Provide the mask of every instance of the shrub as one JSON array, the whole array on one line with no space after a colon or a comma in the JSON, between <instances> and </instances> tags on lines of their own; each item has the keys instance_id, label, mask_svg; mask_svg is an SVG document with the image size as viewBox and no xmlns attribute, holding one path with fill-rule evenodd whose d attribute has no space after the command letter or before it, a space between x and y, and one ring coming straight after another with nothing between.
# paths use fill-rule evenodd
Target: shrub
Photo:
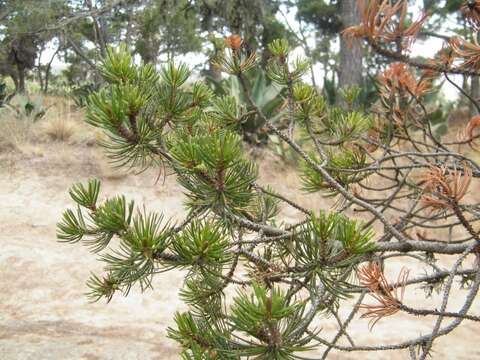
<instances>
[{"instance_id":1,"label":"shrub","mask_svg":"<svg viewBox=\"0 0 480 360\"><path fill-rule=\"evenodd\" d=\"M235 108L246 109L244 112L245 116L241 120L240 127L244 140L255 145L265 144L268 140L269 135L262 119L254 111L250 111L251 107L236 76L227 77L229 78L218 81L207 77L208 83L213 83L214 94L226 97L223 101L219 102L218 105L234 106ZM277 123L284 115L284 99L285 87L274 83L267 77L263 70L259 69L256 71L251 71L247 74L246 83L253 99L255 103L260 109L272 122Z\"/></svg>"},{"instance_id":2,"label":"shrub","mask_svg":"<svg viewBox=\"0 0 480 360\"><path fill-rule=\"evenodd\" d=\"M43 100L41 96L34 97L26 96L28 95L17 94L11 98L6 107L6 111L10 113L14 117L20 121L30 122L32 123L37 121L44 117L48 109L43 106Z\"/></svg>"},{"instance_id":3,"label":"shrub","mask_svg":"<svg viewBox=\"0 0 480 360\"><path fill-rule=\"evenodd\" d=\"M44 117L48 109L43 106L43 99L40 97L30 97L18 94L10 98L4 106L0 108L0 139L2 143L20 150L30 137L32 132L33 125L39 120Z\"/></svg>"},{"instance_id":4,"label":"shrub","mask_svg":"<svg viewBox=\"0 0 480 360\"><path fill-rule=\"evenodd\" d=\"M91 83L85 83L85 84L77 86L72 88L70 92L71 95L70 95L74 102L76 106L80 108L84 108L87 104L87 100L89 95L98 90L99 90L99 86L95 84Z\"/></svg>"},{"instance_id":5,"label":"shrub","mask_svg":"<svg viewBox=\"0 0 480 360\"><path fill-rule=\"evenodd\" d=\"M58 116L47 120L43 125L43 130L46 135L52 140L59 141L67 141L72 138L72 136L76 134L77 128L76 124L73 120Z\"/></svg>"},{"instance_id":6,"label":"shrub","mask_svg":"<svg viewBox=\"0 0 480 360\"><path fill-rule=\"evenodd\" d=\"M1 81L0 82L0 108L4 107L8 102L11 99L12 95L7 93L7 85L5 82Z\"/></svg>"}]
</instances>

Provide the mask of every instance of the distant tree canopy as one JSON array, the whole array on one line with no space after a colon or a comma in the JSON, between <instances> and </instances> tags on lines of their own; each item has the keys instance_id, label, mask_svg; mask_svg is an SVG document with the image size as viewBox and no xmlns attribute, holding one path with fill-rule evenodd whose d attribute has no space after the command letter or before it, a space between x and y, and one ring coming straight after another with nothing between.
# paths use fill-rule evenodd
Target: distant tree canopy
<instances>
[{"instance_id":1,"label":"distant tree canopy","mask_svg":"<svg viewBox=\"0 0 480 360\"><path fill-rule=\"evenodd\" d=\"M135 48L145 62L150 63L156 63L161 54L166 54L168 59L178 55L190 52L200 52L202 49L202 42L200 34L200 22L198 17L193 10L188 7L188 1L184 0L177 1L169 0L157 0L134 16L137 23L138 38L135 41Z\"/></svg>"},{"instance_id":2,"label":"distant tree canopy","mask_svg":"<svg viewBox=\"0 0 480 360\"><path fill-rule=\"evenodd\" d=\"M62 17L66 9L64 0L54 0L48 1L48 7L38 6L38 1L30 0L4 0L0 5L0 12L3 25L0 29L1 52L0 57L0 70L3 75L11 76L18 92L25 92L25 80L28 70L32 69L38 56L38 51L41 46L51 40L56 34L49 31L40 31L49 23L53 23L58 19Z\"/></svg>"},{"instance_id":3,"label":"distant tree canopy","mask_svg":"<svg viewBox=\"0 0 480 360\"><path fill-rule=\"evenodd\" d=\"M288 37L288 29L275 17L280 3L276 1L252 1L230 0L226 1L148 0L138 2L134 1L119 1L89 0L85 1L67 0L38 1L34 0L3 0L0 4L0 15L4 24L0 31L0 37L3 45L0 57L0 68L3 76L11 76L18 91L25 92L25 75L36 66L36 62L50 41L55 40L58 50L54 55L59 56L73 69L68 71L71 80L90 77L89 73L97 67L99 62L105 55L106 47L124 41L138 53L144 62L155 64L178 55L194 52L204 52L207 45L211 44L212 36L222 37L232 33L239 33L252 49L266 49L266 44L279 37Z\"/></svg>"},{"instance_id":4,"label":"distant tree canopy","mask_svg":"<svg viewBox=\"0 0 480 360\"><path fill-rule=\"evenodd\" d=\"M340 4L341 0L334 1L314 0L298 0L298 16L305 21L311 23L325 35L337 35L342 28L342 22L340 10Z\"/></svg>"},{"instance_id":5,"label":"distant tree canopy","mask_svg":"<svg viewBox=\"0 0 480 360\"><path fill-rule=\"evenodd\" d=\"M363 102L374 93L372 75L388 63L377 55L363 51L357 43L349 44L340 37L340 32L360 20L361 15L356 6L358 0L102 0L0 0L0 18L3 25L0 29L0 76L11 78L18 92L25 92L26 77L34 75L44 92L48 91L49 80L53 61L58 58L68 66L63 75L69 85L103 81L98 72L98 67L105 57L107 47L124 42L146 63L158 64L178 56L190 53L203 53L208 58L216 55L223 46L221 39L230 34L239 34L248 48L262 55L262 67L266 66L270 54L267 45L277 38L285 38L295 47L301 47L311 60L310 76L313 83L321 86L329 102L340 102L339 89L352 85L359 85L364 89ZM458 10L462 5L462 1L436 1L426 0L415 4L417 11L425 11L432 14L430 21L419 36L442 37L442 32L447 30L445 18L453 21L447 22L457 34L469 36L469 24ZM461 87L475 98L480 94L479 78L465 76ZM204 65L203 73L218 80L221 74L207 61ZM315 65L320 65L322 72L314 74ZM469 103L472 112L477 111ZM414 18L409 14L408 22Z\"/></svg>"}]
</instances>

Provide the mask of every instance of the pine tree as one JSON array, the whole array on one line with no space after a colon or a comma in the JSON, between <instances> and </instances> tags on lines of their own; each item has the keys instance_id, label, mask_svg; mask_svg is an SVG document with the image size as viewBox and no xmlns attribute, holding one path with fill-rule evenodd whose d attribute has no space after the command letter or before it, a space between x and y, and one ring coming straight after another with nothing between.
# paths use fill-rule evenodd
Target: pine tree
<instances>
[{"instance_id":1,"label":"pine tree","mask_svg":"<svg viewBox=\"0 0 480 360\"><path fill-rule=\"evenodd\" d=\"M350 351L365 350L362 346L336 344L359 309L367 310L362 316L372 319L372 326L381 319L401 311L418 316L436 316L437 324L431 333L394 346L374 345L366 350L409 349L411 354L418 350L423 360L429 353L434 340L459 325L462 320L479 321L479 317L467 313L480 286L478 261L469 269L459 269L467 255L478 256L479 237L472 224L477 220L478 206L463 203L472 179L480 174L479 165L454 150L461 144L474 144L479 121L474 118L468 123L460 141L443 142L433 132L423 100L435 78L442 73L478 73L467 42L451 42L456 62L421 62L404 55L425 19L405 23L406 2L392 5L387 1L374 2L364 9L362 23L344 31L348 38L364 38L379 54L405 61L393 64L378 77L380 101L367 112L353 107L359 91L355 88L343 91L346 108L329 107L315 89L301 80L310 67L307 60L293 58L287 40L274 40L269 46L270 57L266 69L270 80L287 88L286 132L279 130L253 101L244 75L259 65L258 59L236 34L225 38L226 49L214 61L219 70L237 77L250 107L262 120L266 129L280 138L302 159L298 169L306 191L337 198L337 208L331 212L312 212L257 181L261 170L245 153L238 129L248 111L229 96L218 97L201 81L188 83L190 73L186 65L169 62L159 72L151 64L135 65L126 46L108 50L100 71L107 85L88 98L87 123L104 131L108 138L102 144L115 165L140 170L153 166L165 166L173 171L186 196L186 218L180 224L168 219L168 215L145 210L123 196L102 199L100 182L93 179L86 184L74 184L69 193L77 208L66 211L58 225L58 238L63 242L85 244L105 263L104 274L93 274L88 281L91 300L110 299L118 293L127 295L134 285L142 290L152 288L152 278L160 271L187 270L180 296L190 310L175 314L176 326L168 329L169 337L179 342L182 359L300 359L305 351L324 345L324 359L331 349ZM403 295L407 286L423 284L426 288L445 285L441 309L415 309L404 303ZM397 282L389 282L383 271L391 259L408 256L434 268L434 273L407 279L408 271L401 271ZM470 288L461 311L447 313L446 306L456 275ZM338 318L339 331L333 340L326 340L312 324L315 318L332 314ZM277 217L280 204L291 206L305 216L299 223L285 224ZM451 233L460 228L466 236L446 242L421 232L432 228ZM345 299L363 292L345 322L337 316ZM458 256L448 272L433 265L437 253ZM366 223L347 216L349 207L370 215ZM376 305L360 305L366 292L377 301ZM409 66L428 70L419 77ZM295 139L296 132L306 139L301 147ZM453 325L441 326L442 319L453 318ZM231 299L227 294L227 286L238 290ZM383 231L373 232L373 225L383 225ZM390 50L391 45L400 46L400 53Z\"/></svg>"},{"instance_id":2,"label":"pine tree","mask_svg":"<svg viewBox=\"0 0 480 360\"><path fill-rule=\"evenodd\" d=\"M121 196L99 201L100 182L96 180L73 186L69 194L78 206L76 210L67 210L58 226L58 239L71 243L82 242L95 253L100 253L106 271L104 275L93 275L88 282L91 299L112 298L117 291L127 295L133 285L147 290L155 273L176 268L189 269L180 297L192 308L189 312L175 315L178 328L169 330L169 335L184 346L183 357L188 358L235 358L239 356L260 356L273 359L291 359L299 351L307 349L313 337L304 332L316 313L328 310L319 308L318 280L324 281L328 292L336 297L343 293L359 256L373 248L372 232L340 214L309 214L309 221L296 227L292 238L285 237L273 248L265 248L243 240L247 232L256 232L260 243L265 236L271 236L279 199L275 193L259 188L256 183L258 168L244 154L238 130L244 116L232 97L216 97L203 82L195 82L189 87L185 86L189 76L189 70L183 65L170 62L158 72L150 65L135 66L127 48L123 46L117 51L110 49L101 71L108 86L89 97L87 123L104 130L109 139L103 144L110 158L118 165L141 169L164 162L174 171L187 196L187 219L179 225L165 219L165 215L138 209L134 203ZM313 88L301 83L301 76L307 69L306 62L296 61L292 67L288 62L289 46L285 41L274 41L269 49L276 57L269 63L268 73L273 81L290 87L302 107L294 112L299 122L308 122L311 116L319 116L324 106L323 100L315 94ZM255 55L244 54L238 37L230 37L229 47L217 61L222 70L237 75L242 83L244 73L258 64ZM292 287L286 292L275 283L288 283L279 260L292 258L312 292L311 309L306 312L307 302L298 302L297 295L301 281L291 276ZM237 285L236 270L241 262L251 270L252 279L244 283L253 287L254 295L240 289L230 308L225 307L224 288ZM108 250L113 239L118 239L120 245L114 250ZM360 115L355 121L366 121ZM250 336L256 339L252 345Z\"/></svg>"}]
</instances>

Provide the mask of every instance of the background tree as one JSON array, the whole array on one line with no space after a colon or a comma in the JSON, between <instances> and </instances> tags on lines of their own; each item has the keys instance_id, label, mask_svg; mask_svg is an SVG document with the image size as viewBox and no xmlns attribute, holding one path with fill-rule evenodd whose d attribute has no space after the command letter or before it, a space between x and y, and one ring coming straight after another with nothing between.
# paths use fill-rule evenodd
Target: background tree
<instances>
[{"instance_id":1,"label":"background tree","mask_svg":"<svg viewBox=\"0 0 480 360\"><path fill-rule=\"evenodd\" d=\"M147 3L143 10L136 15L138 33L135 47L145 63L157 63L160 56L165 53L167 59L171 59L175 56L192 52L197 52L201 50L202 40L200 36L200 24L198 16L192 9L188 7L189 1L156 0Z\"/></svg>"},{"instance_id":2,"label":"background tree","mask_svg":"<svg viewBox=\"0 0 480 360\"><path fill-rule=\"evenodd\" d=\"M298 18L315 25L320 38L328 37L330 43L338 39L340 46L338 62L332 52L332 47L323 45L322 55L324 58L323 65L325 73L327 73L330 60L332 57L335 64L335 72L338 77L338 82L335 78L329 81L334 84L336 88L344 88L355 85L360 86L363 80L363 68L362 64L363 52L359 43L349 43L339 35L342 30L359 22L359 10L355 0L322 1L298 0ZM338 101L342 98L338 96Z\"/></svg>"},{"instance_id":3,"label":"background tree","mask_svg":"<svg viewBox=\"0 0 480 360\"><path fill-rule=\"evenodd\" d=\"M286 29L284 25L279 22L276 16L280 2L273 0L263 1L255 0L251 1L239 0L234 0L220 1L214 0L212 1L201 1L193 2L193 5L201 15L201 20L202 28L209 32L216 31L223 35L230 33L237 34L241 36L245 43L253 49L265 49L267 44L276 38L286 35Z\"/></svg>"},{"instance_id":4,"label":"background tree","mask_svg":"<svg viewBox=\"0 0 480 360\"><path fill-rule=\"evenodd\" d=\"M339 78L339 82L338 84L340 88L346 88L355 85L360 86L362 85L363 71L362 63L363 55L363 51L360 44L353 42L349 44L343 37L340 37L340 45ZM341 31L360 22L360 11L355 0L341 0L339 3L340 7L341 25Z\"/></svg>"},{"instance_id":5,"label":"background tree","mask_svg":"<svg viewBox=\"0 0 480 360\"><path fill-rule=\"evenodd\" d=\"M43 31L46 23L51 22L55 22L58 18L62 17L65 9L65 2L62 0L53 0L48 2L47 6L43 6L39 7L37 2L30 0L21 0L17 1L3 1L4 17L3 26L0 31L3 53L2 58L4 62L4 68L8 66L11 67L5 73L11 76L17 91L22 93L26 91L25 84L27 73L30 69L34 68L36 59L39 55L39 50L48 42L52 39L54 33L47 31Z\"/></svg>"}]
</instances>

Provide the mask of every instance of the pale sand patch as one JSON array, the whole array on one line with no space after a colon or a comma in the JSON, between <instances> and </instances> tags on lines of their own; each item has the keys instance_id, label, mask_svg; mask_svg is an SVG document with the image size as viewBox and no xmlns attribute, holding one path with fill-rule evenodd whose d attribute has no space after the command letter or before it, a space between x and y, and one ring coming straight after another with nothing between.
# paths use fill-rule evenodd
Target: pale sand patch
<instances>
[{"instance_id":1,"label":"pale sand patch","mask_svg":"<svg viewBox=\"0 0 480 360\"><path fill-rule=\"evenodd\" d=\"M148 209L164 212L166 216L179 220L184 216L182 190L171 176L156 182L158 172L151 171L135 176L112 177L99 162L98 149L80 144L40 143L35 145L39 151L30 155L0 152L0 359L179 359L176 343L166 337L166 328L173 324L174 311L184 309L177 295L183 279L182 272L173 271L159 275L154 279L154 290L142 294L135 290L126 298L117 295L108 305L102 302L89 304L84 294L87 290L85 282L91 271L99 270L101 265L86 249L78 245L65 245L55 241L55 225L64 210L72 205L66 191L73 183L97 176L102 182L102 197L123 194ZM358 344L393 343L418 334L425 334L431 327L433 319L416 319L410 316L397 315L380 322L370 333L367 320L354 320L348 331ZM466 322L450 336L442 338L435 344L433 359L469 359L480 358L480 350L475 346L480 340L478 324ZM281 194L292 195L299 187L299 177L272 156L265 153L262 167L260 183L274 185ZM330 359L404 359L409 357L405 351L377 353L347 353L331 352ZM439 304L438 298L424 299L422 289L407 293L406 303L418 307ZM330 203L319 196L303 195L296 197L304 206L317 209L330 207ZM329 339L333 337L334 320L319 318L316 322ZM288 221L298 220L298 214L290 209L284 208L281 216ZM463 290L451 301L453 310L461 303ZM396 277L401 265L391 267L391 276ZM480 305L477 300L472 313L480 314ZM351 308L347 304L341 314L344 319ZM416 266L414 262L407 262L406 267Z\"/></svg>"}]
</instances>

